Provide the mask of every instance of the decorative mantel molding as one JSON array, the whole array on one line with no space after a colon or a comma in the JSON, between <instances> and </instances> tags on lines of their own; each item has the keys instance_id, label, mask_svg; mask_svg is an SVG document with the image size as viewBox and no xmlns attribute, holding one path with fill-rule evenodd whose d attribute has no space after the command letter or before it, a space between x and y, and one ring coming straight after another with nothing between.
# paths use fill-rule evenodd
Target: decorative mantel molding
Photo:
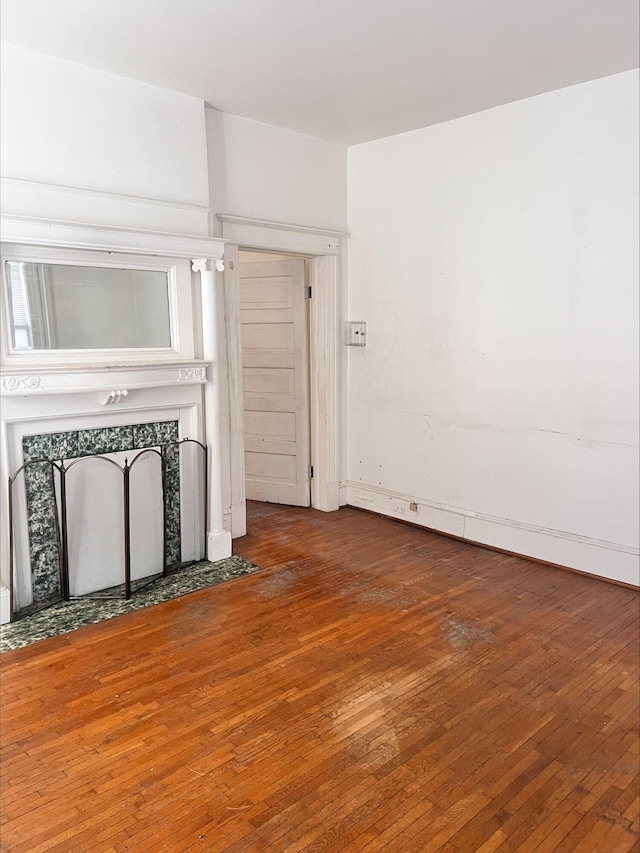
<instances>
[{"instance_id":1,"label":"decorative mantel molding","mask_svg":"<svg viewBox=\"0 0 640 853\"><path fill-rule=\"evenodd\" d=\"M28 391L40 388L41 376L31 374L29 375L6 375L1 377L0 382L0 386L3 392L22 391Z\"/></svg>"},{"instance_id":2,"label":"decorative mantel molding","mask_svg":"<svg viewBox=\"0 0 640 853\"><path fill-rule=\"evenodd\" d=\"M206 367L193 367L191 368L183 368L178 370L178 378L180 382L185 382L194 381L202 383L206 381Z\"/></svg>"},{"instance_id":3,"label":"decorative mantel molding","mask_svg":"<svg viewBox=\"0 0 640 853\"><path fill-rule=\"evenodd\" d=\"M115 405L119 403L128 397L129 393L128 389L115 389L111 391L103 401L103 405Z\"/></svg>"},{"instance_id":4,"label":"decorative mantel molding","mask_svg":"<svg viewBox=\"0 0 640 853\"><path fill-rule=\"evenodd\" d=\"M224 526L223 475L221 420L222 402L220 396L220 366L222 357L221 334L222 319L219 315L216 292L216 271L225 269L222 260L210 257L192 259L192 269L200 274L201 311L202 323L202 354L212 365L213 381L205 384L204 389L205 411L205 430L206 444L210 448L209 485L207 516L207 558L212 561L231 555L231 535Z\"/></svg>"},{"instance_id":5,"label":"decorative mantel molding","mask_svg":"<svg viewBox=\"0 0 640 853\"><path fill-rule=\"evenodd\" d=\"M220 259L201 258L199 259L192 259L192 268L194 272L202 273L205 272L223 272L225 268L224 261Z\"/></svg>"},{"instance_id":6,"label":"decorative mantel molding","mask_svg":"<svg viewBox=\"0 0 640 853\"><path fill-rule=\"evenodd\" d=\"M0 375L0 393L1 397L98 392L109 395L119 393L119 401L133 389L155 388L189 384L206 384L208 361L192 360L175 364L138 364L132 363L120 366L105 366L87 367L83 366L49 367L40 369L38 375L14 368L11 374Z\"/></svg>"}]
</instances>

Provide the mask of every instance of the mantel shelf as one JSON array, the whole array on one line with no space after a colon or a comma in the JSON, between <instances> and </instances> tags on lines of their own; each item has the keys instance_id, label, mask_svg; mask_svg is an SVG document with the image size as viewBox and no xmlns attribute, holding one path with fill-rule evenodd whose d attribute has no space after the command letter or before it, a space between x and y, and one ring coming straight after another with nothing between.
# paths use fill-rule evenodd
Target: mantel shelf
<instances>
[{"instance_id":1,"label":"mantel shelf","mask_svg":"<svg viewBox=\"0 0 640 853\"><path fill-rule=\"evenodd\" d=\"M58 366L34 367L21 366L0 371L0 396L15 396L76 393L165 387L174 385L203 384L207 382L207 372L210 362L198 359L167 363L140 363L130 362L124 365L104 364L85 366L74 365L65 368Z\"/></svg>"}]
</instances>

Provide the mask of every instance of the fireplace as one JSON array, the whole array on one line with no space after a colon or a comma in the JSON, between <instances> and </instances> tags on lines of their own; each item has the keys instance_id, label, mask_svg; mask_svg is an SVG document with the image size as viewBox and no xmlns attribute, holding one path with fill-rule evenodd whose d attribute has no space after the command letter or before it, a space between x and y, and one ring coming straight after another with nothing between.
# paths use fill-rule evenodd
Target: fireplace
<instances>
[{"instance_id":1,"label":"fireplace","mask_svg":"<svg viewBox=\"0 0 640 853\"><path fill-rule=\"evenodd\" d=\"M131 391L121 400L121 410L62 412L66 408L81 409L79 397L84 398L84 408L91 408L93 394L61 393L12 401L21 415L7 424L8 454L13 471L33 460L51 460L28 465L12 485L14 539L13 612L59 598L61 565L59 544L60 490L56 473L50 462L65 462L68 517L70 590L72 597L116 586L124 580L123 550L124 542L122 473L115 465L101 464L110 459L122 468L146 450L166 451L187 438L202 442L202 387L204 374L191 371L189 380L176 379L176 384ZM131 531L132 579L138 580L161 572L164 567L205 557L203 546L204 491L201 454L177 451L166 455L166 498L163 502L162 471L158 453L148 453L131 468ZM46 405L49 417L44 421L34 418L28 409L41 409Z\"/></svg>"},{"instance_id":2,"label":"fireplace","mask_svg":"<svg viewBox=\"0 0 640 853\"><path fill-rule=\"evenodd\" d=\"M2 621L8 621L6 590L9 584L8 479L28 459L79 460L69 477L69 531L73 531L69 545L71 581L78 595L121 582L121 500L121 482L82 457L106 454L120 465L145 451L188 438L210 448L207 457L208 504L205 508L200 463L182 454L169 470L166 518L157 495L158 469L149 453L136 464L136 479L132 478L132 512L135 517L136 542L132 540L133 568L139 579L152 574L163 564L162 528L166 526L165 556L168 564L205 557L213 561L231 555L231 534L225 530L222 507L222 460L220 450L220 393L216 272L222 268L223 242L212 238L5 218L3 222L3 355L0 381L2 432L0 529L2 565ZM56 504L44 471L32 466L15 484L13 499L15 533L12 546L14 609L28 606L55 594L57 549L50 533ZM100 349L92 348L79 331L71 335L53 327L48 317L26 318L20 298L21 273L23 301L45 303L52 293L69 317L78 315L74 304L91 287L100 290L99 312L107 309L112 271L120 273L113 299L127 312L147 293L152 299L132 323L127 317L127 336L101 334ZM135 283L127 271L141 270L144 277ZM152 300L166 302L167 310L156 311ZM71 302L64 288L73 283ZM47 290L52 280L58 291ZM164 332L155 329L164 322Z\"/></svg>"},{"instance_id":3,"label":"fireplace","mask_svg":"<svg viewBox=\"0 0 640 853\"><path fill-rule=\"evenodd\" d=\"M204 556L204 548L194 547L184 561L181 534L182 503L179 483L184 480L191 495L198 493L199 502L206 501L206 448L193 439L180 439L178 420L30 435L23 437L23 465L12 479L11 498L18 485L18 477L24 477L29 563L13 573L15 586L14 614L39 608L62 598L72 598L122 586L127 598L140 581ZM108 544L102 547L111 552L110 560L102 558L100 543L107 533Z\"/></svg>"}]
</instances>

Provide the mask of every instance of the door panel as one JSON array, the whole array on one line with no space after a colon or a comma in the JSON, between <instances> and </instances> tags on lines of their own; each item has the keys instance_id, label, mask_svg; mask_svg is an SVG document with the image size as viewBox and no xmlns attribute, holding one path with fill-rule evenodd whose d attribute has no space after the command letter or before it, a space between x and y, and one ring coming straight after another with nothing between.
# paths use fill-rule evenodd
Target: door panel
<instances>
[{"instance_id":1,"label":"door panel","mask_svg":"<svg viewBox=\"0 0 640 853\"><path fill-rule=\"evenodd\" d=\"M264 484L267 489L273 482L284 487L295 485L296 473L295 457L287 455L261 452L257 453L247 452L245 456L246 472L248 476Z\"/></svg>"},{"instance_id":2,"label":"door panel","mask_svg":"<svg viewBox=\"0 0 640 853\"><path fill-rule=\"evenodd\" d=\"M295 417L295 413L273 412L265 412L247 411L245 415L245 438L256 438L267 437L287 441L296 441Z\"/></svg>"},{"instance_id":3,"label":"door panel","mask_svg":"<svg viewBox=\"0 0 640 853\"><path fill-rule=\"evenodd\" d=\"M243 362L246 494L248 499L303 506L310 505L307 324L304 291L304 260L293 260L261 263L239 263L240 283Z\"/></svg>"},{"instance_id":4,"label":"door panel","mask_svg":"<svg viewBox=\"0 0 640 853\"><path fill-rule=\"evenodd\" d=\"M262 311L265 318L262 323L251 323L242 321L243 364L247 367L288 367L295 368L295 356L294 325L292 319L287 323L274 323L268 316L268 308Z\"/></svg>"},{"instance_id":5,"label":"door panel","mask_svg":"<svg viewBox=\"0 0 640 853\"><path fill-rule=\"evenodd\" d=\"M295 369L278 369L244 368L243 373L243 386L245 395L250 394L259 394L263 396L276 395L289 397L293 399L295 395Z\"/></svg>"},{"instance_id":6,"label":"door panel","mask_svg":"<svg viewBox=\"0 0 640 853\"><path fill-rule=\"evenodd\" d=\"M245 310L266 308L270 310L275 310L279 308L288 309L292 308L291 287L290 277L286 276L280 277L274 275L267 278L248 278L240 281L241 304Z\"/></svg>"}]
</instances>

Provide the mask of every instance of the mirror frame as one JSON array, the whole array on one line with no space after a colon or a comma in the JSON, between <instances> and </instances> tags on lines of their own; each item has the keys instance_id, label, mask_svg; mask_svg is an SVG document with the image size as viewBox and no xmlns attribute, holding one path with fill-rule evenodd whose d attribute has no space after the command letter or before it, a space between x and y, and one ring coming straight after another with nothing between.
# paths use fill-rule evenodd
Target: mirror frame
<instances>
[{"instance_id":1,"label":"mirror frame","mask_svg":"<svg viewBox=\"0 0 640 853\"><path fill-rule=\"evenodd\" d=\"M150 363L188 360L194 358L193 313L193 286L191 265L188 259L106 252L42 247L18 244L3 243L0 247L1 263L1 314L2 361L4 366L53 366L65 364L88 365L140 362ZM170 347L53 349L14 349L6 269L6 261L57 264L71 266L91 266L101 268L132 269L166 272L168 287L170 338Z\"/></svg>"}]
</instances>

